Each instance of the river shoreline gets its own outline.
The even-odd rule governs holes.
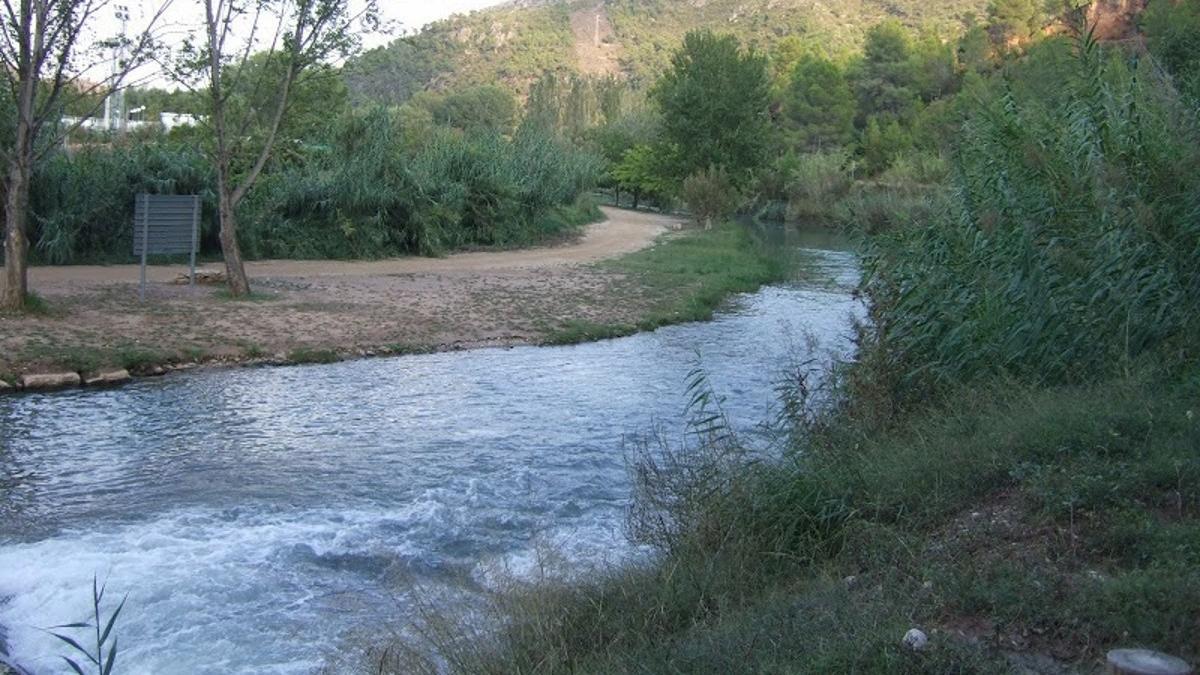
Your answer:
[[[782,278],[786,267],[742,228],[732,224],[711,232],[675,229],[678,222],[664,216],[608,210],[609,222],[592,227],[582,242],[564,247],[458,256],[442,260],[353,263],[310,277],[259,277],[256,282],[259,295],[244,301],[228,301],[207,290],[159,285],[158,293],[173,293],[154,307],[113,303],[115,285],[80,288],[78,282],[67,283],[68,293],[50,298],[54,309],[50,314],[0,319],[14,328],[0,338],[6,348],[0,362],[0,394],[88,386],[114,386],[135,379],[204,367],[255,367],[334,362],[369,357],[461,351],[480,348],[572,344],[627,335],[667,325],[705,319],[733,293],[749,291]],[[400,264],[425,271],[396,271]]]

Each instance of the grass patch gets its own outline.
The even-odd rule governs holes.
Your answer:
[[[131,372],[139,372],[146,371],[156,366],[160,366],[173,360],[173,355],[163,351],[130,345],[123,345],[116,348],[108,360]]]
[[[0,316],[14,316],[55,317],[62,316],[64,313],[35,292],[29,292],[25,295],[23,307],[19,310],[0,310]]]
[[[288,361],[298,364],[324,364],[337,362],[342,359],[337,352],[331,349],[298,348],[288,352]]]
[[[628,286],[622,293],[632,302],[642,303],[644,298],[653,298],[635,321],[600,323],[584,320],[566,321],[551,329],[544,341],[549,344],[571,344],[585,341],[617,337],[676,323],[709,320],[717,308],[732,294],[753,291],[765,284],[785,279],[790,268],[784,257],[762,245],[746,228],[735,223],[726,223],[709,230],[697,230],[665,237],[654,246],[597,265],[623,275],[628,281]]]

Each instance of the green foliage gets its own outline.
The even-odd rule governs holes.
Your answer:
[[[1194,2],[1178,1],[1151,2],[1142,18],[1142,28],[1146,35],[1150,52],[1172,75],[1178,88],[1190,98],[1194,105],[1200,105],[1200,7]]]
[[[845,196],[852,184],[854,164],[848,153],[842,149],[794,156],[787,179],[788,191],[788,214],[791,219],[811,219],[829,215],[832,205]]]
[[[672,56],[672,68],[654,85],[653,96],[663,113],[663,137],[672,147],[673,176],[678,180],[711,166],[724,166],[735,184],[744,183],[747,173],[759,166],[765,154],[769,132],[767,113],[769,90],[765,59],[752,51],[742,51],[736,38],[703,32],[686,35],[682,48]]]
[[[669,178],[671,167],[668,158],[661,145],[653,145],[642,144],[633,147],[626,151],[619,163],[612,167],[611,174],[616,186],[634,194],[634,207],[636,208],[641,197],[646,196],[662,201],[669,198],[675,192],[673,183]]]
[[[869,118],[877,118],[884,122],[891,121],[908,120],[914,114],[917,100],[916,71],[912,59],[911,39],[907,31],[897,22],[893,20],[877,24],[868,31],[863,51],[863,59],[853,80],[858,100],[858,119],[864,126]]]
[[[375,109],[347,116],[339,122],[328,150],[313,155],[301,166],[266,177],[257,197],[248,205],[242,239],[248,254],[261,257],[379,257],[408,253],[435,254],[466,245],[512,245],[531,242],[562,231],[590,215],[590,208],[575,208],[577,197],[595,184],[599,169],[598,160],[544,133],[525,128],[510,140],[491,132],[463,133],[448,129],[433,129],[424,141],[414,145],[396,142],[405,133],[399,113]]]
[[[895,159],[912,147],[913,141],[910,133],[895,119],[886,120],[881,125],[880,118],[871,117],[862,135],[861,144],[865,168],[868,175],[876,175],[890,167]]]
[[[34,177],[31,195],[31,239],[34,243],[31,253],[34,260],[57,264],[128,258],[131,254],[135,195],[145,192],[156,194],[200,194],[203,199],[202,235],[207,236],[215,202],[212,191],[213,177],[211,168],[203,154],[194,148],[162,142],[87,147],[72,152],[58,151],[41,165]]]
[[[511,92],[495,85],[482,85],[452,92],[440,98],[432,108],[432,114],[434,121],[440,124],[467,131],[488,131],[503,134],[511,134],[515,127],[517,111],[517,103]]]
[[[855,102],[852,92],[841,68],[831,60],[809,55],[800,58],[792,70],[789,84],[784,96],[784,113],[795,135],[796,144],[805,149],[816,149],[846,145],[852,138]]]
[[[991,0],[987,12],[990,25],[995,33],[997,39],[1002,42],[1024,42],[1036,34],[1041,28],[1045,18],[1043,10],[1045,3],[1035,0]]]
[[[954,199],[932,222],[916,223],[876,242],[870,261],[882,309],[890,317],[881,338],[899,361],[911,396],[924,384],[972,381],[1000,373],[1048,382],[1074,381],[1119,373],[1149,354],[1190,354],[1185,337],[1198,328],[1193,299],[1200,290],[1200,269],[1195,252],[1200,249],[1200,143],[1194,111],[1181,105],[1148,62],[1132,64],[1084,39],[1069,71],[1060,73],[1056,94],[1050,102],[999,83],[989,99],[970,115],[951,168]]]
[[[726,171],[723,167],[711,167],[694,173],[684,179],[679,194],[696,221],[704,224],[706,229],[711,228],[713,223],[731,217],[741,202],[741,197]]]

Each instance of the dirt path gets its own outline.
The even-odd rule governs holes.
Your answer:
[[[679,222],[675,217],[603,207],[607,220],[588,226],[580,240],[568,244],[517,250],[461,253],[442,258],[409,257],[374,261],[286,260],[255,261],[247,263],[247,272],[252,278],[269,277],[360,276],[430,273],[446,274],[497,270],[534,269],[592,262],[638,250],[647,246],[660,234]],[[31,268],[31,286],[41,294],[54,294],[60,284],[76,284],[137,283],[140,268],[135,264],[100,266],[45,266]],[[153,282],[170,282],[187,271],[187,266],[150,266],[147,278]],[[223,269],[219,263],[210,263],[199,268],[215,270]]]
[[[31,269],[31,287],[49,304],[50,311],[42,315],[0,316],[0,381],[25,373],[65,369],[83,371],[112,366],[137,368],[159,363],[238,361],[264,358],[283,361],[363,354],[538,342],[573,320],[609,322],[633,319],[639,310],[636,294],[630,299],[629,285],[617,272],[589,264],[644,248],[679,222],[671,217],[605,208],[606,221],[589,226],[577,242],[524,250],[456,254],[445,258],[405,258],[376,261],[261,261],[247,265],[257,297],[248,301],[229,301],[212,286],[191,287],[169,283],[187,270],[185,266],[150,267],[147,302],[137,302],[137,265],[44,267]]]

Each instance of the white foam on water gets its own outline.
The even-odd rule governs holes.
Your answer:
[[[0,554],[0,624],[6,626],[13,659],[36,673],[60,671],[69,648],[42,629],[90,618],[92,574],[108,585],[104,610],[109,613],[126,592],[129,598],[117,625],[120,672],[127,675],[186,673],[307,673],[322,665],[321,649],[355,618],[344,615],[368,608],[385,611],[391,603],[384,590],[338,565],[345,561],[409,561],[422,553],[404,533],[424,536],[455,524],[454,509],[424,498],[397,512],[347,512],[261,513],[233,517],[220,513],[190,512],[99,531],[69,532],[35,543],[8,545]],[[369,576],[380,577],[382,570],[371,569]],[[322,567],[322,556],[335,556]]]

